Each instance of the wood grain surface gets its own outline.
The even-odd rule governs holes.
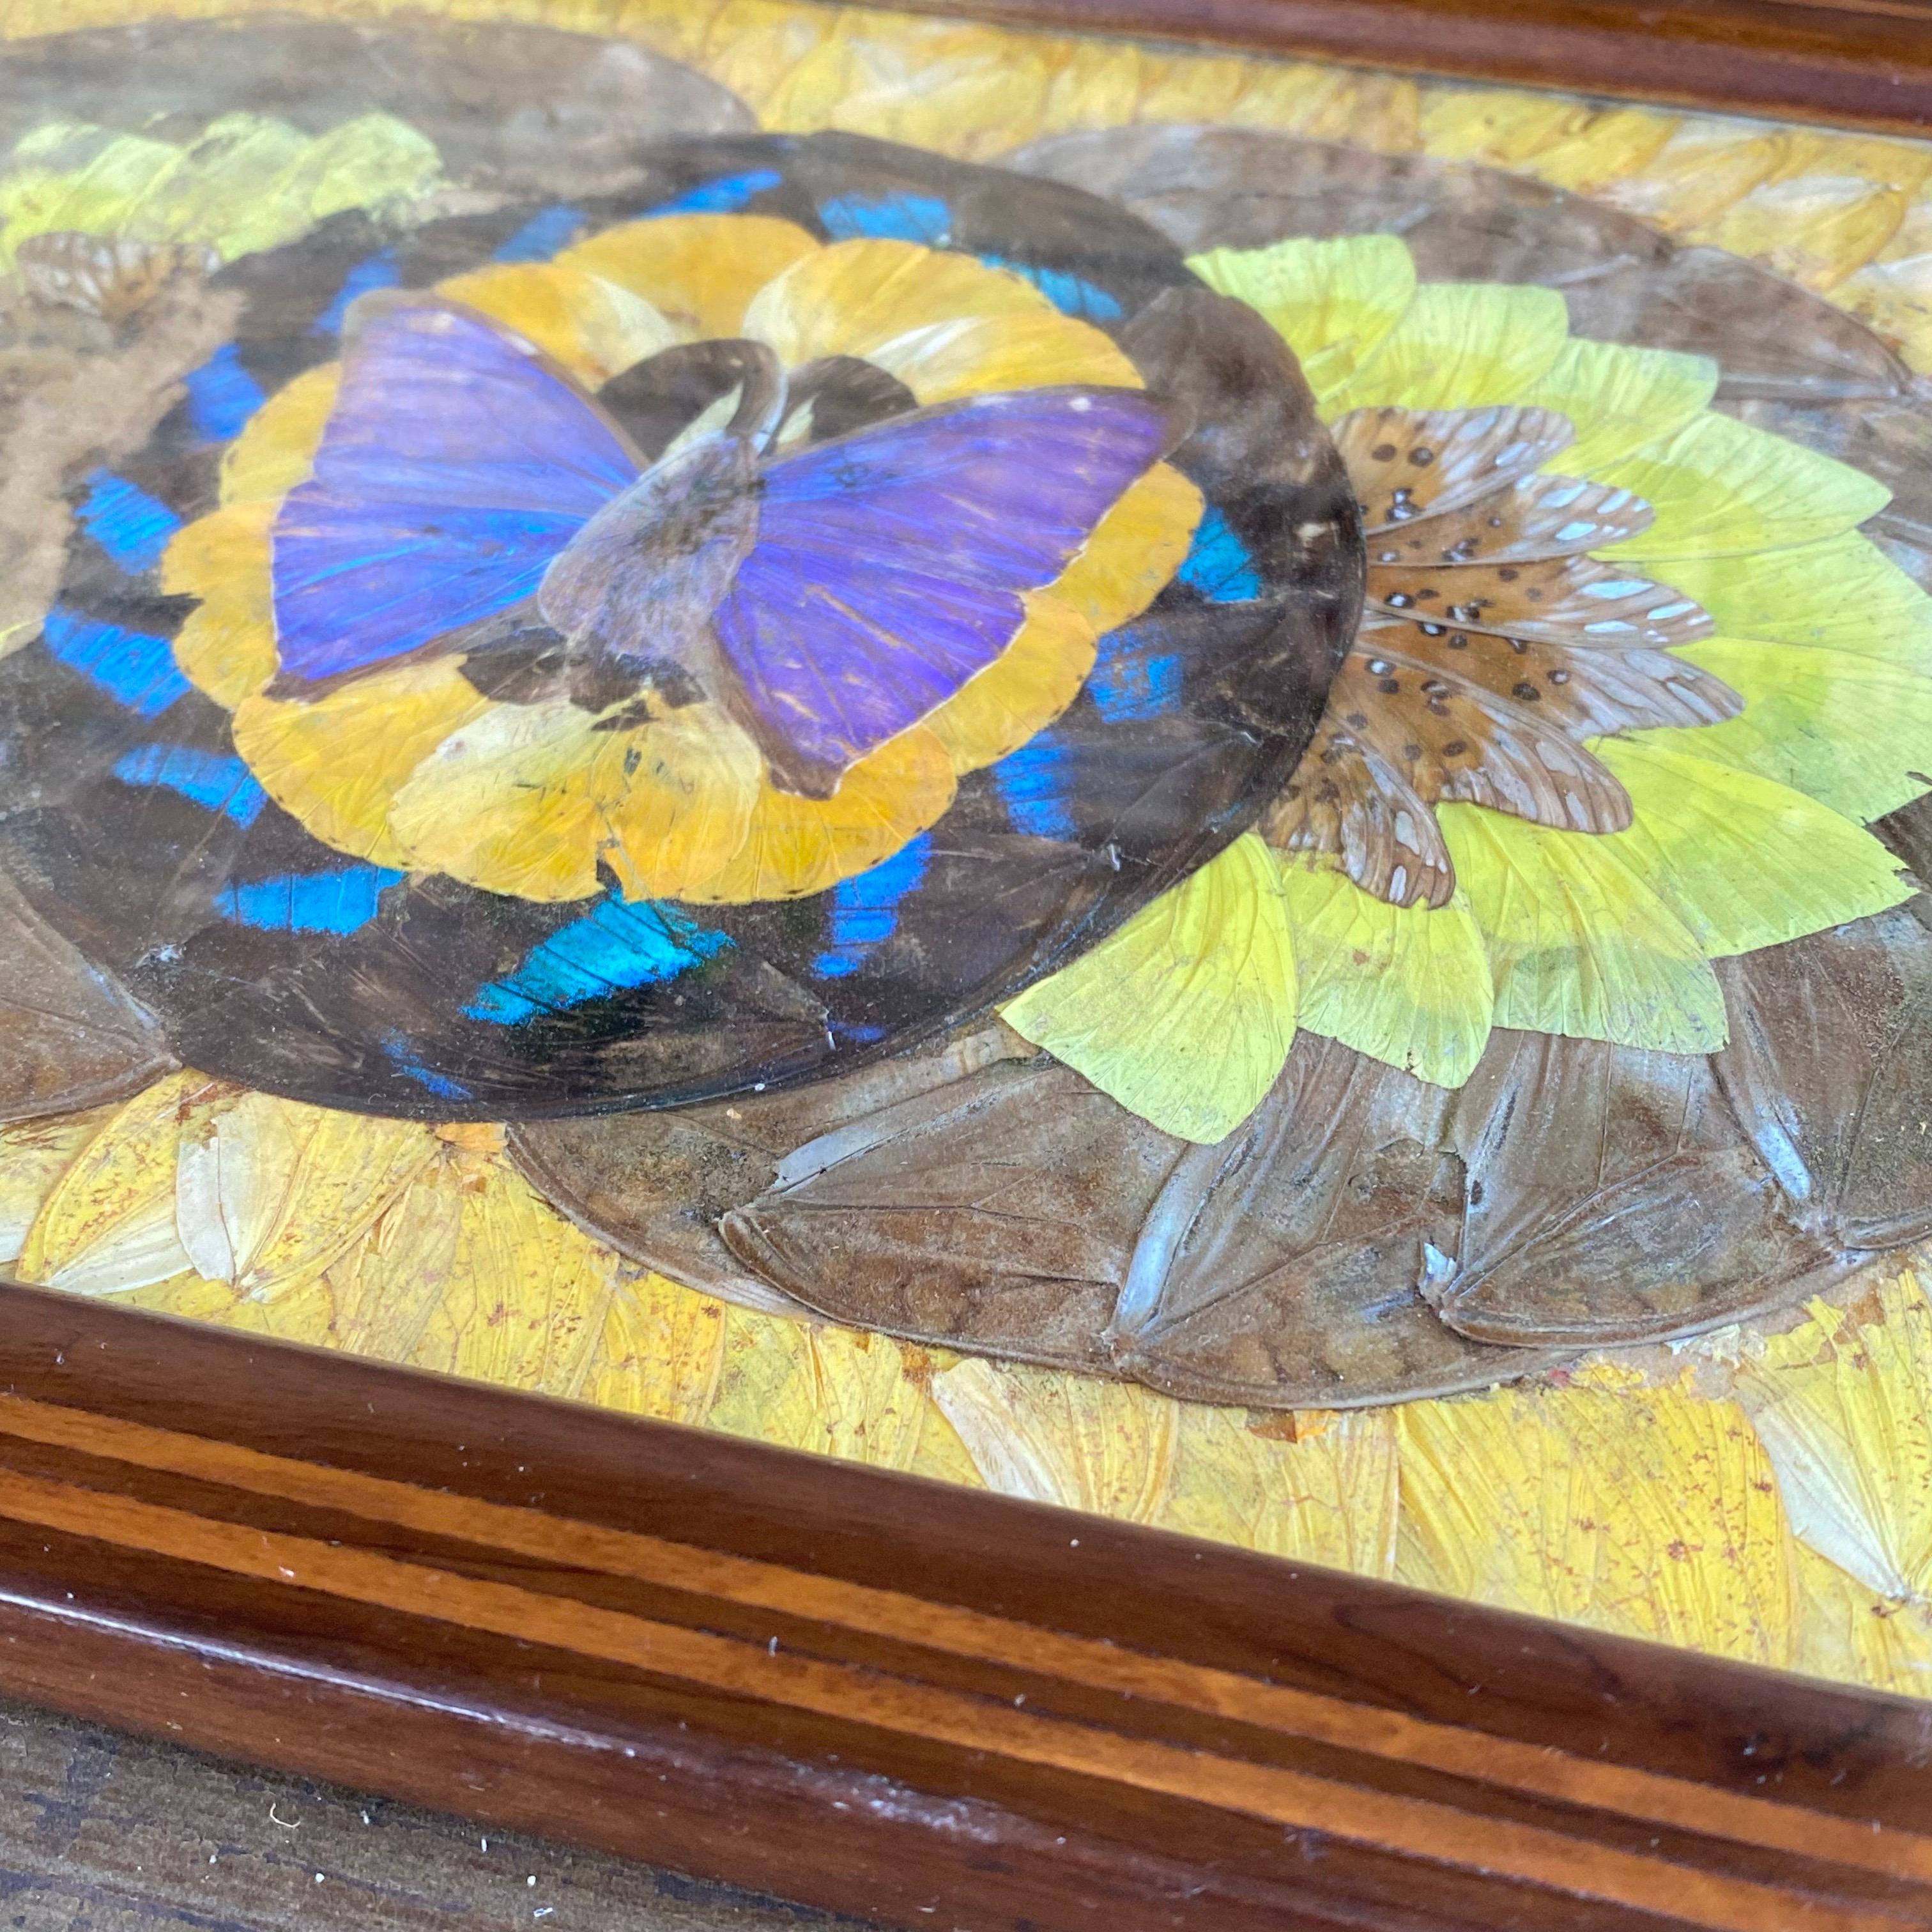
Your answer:
[[[922,10],[1091,31],[1130,32],[1432,73],[1906,132],[1932,129],[1932,0],[892,0]]]
[[[861,1923],[594,1853],[291,1776],[267,1772],[0,1700],[0,1921],[16,1932],[865,1932]]]
[[[0,1690],[178,1740],[897,1924],[998,1928],[1564,1927],[1880,1932],[1932,1915],[1932,1708],[1529,1621],[1132,1527],[236,1336],[11,1286],[0,1291]]]

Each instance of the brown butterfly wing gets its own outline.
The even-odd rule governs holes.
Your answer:
[[[721,1234],[734,1256],[790,1296],[829,1316],[915,1340],[1095,1372],[1109,1366],[1104,1331],[1124,1285],[1140,1226],[1182,1148],[1058,1064],[996,1065],[872,1118],[864,1135],[799,1148],[769,1191],[724,1216]]]
[[[687,1108],[528,1121],[512,1126],[508,1142],[513,1160],[542,1193],[578,1224],[628,1256],[694,1288],[754,1307],[795,1313],[798,1307],[765,1276],[748,1270],[719,1237],[720,1221],[778,1182],[787,1157],[802,1146],[867,1135],[872,1117],[1002,1058],[1030,1054],[1030,1047],[997,1024],[964,1033],[933,1048],[896,1056],[838,1078]]]
[[[1130,1378],[1186,1398],[1279,1406],[1348,1404],[1480,1385],[1555,1358],[1527,1350],[1490,1348],[1456,1336],[1435,1316],[1415,1284],[1453,1253],[1461,1200],[1458,1164],[1435,1144],[1444,1096],[1330,1042],[1304,1036],[1275,1091],[1248,1124],[1217,1148],[1192,1147],[1156,1132],[1061,1066],[996,1066],[878,1118],[876,1137],[828,1154],[807,1147],[793,1158],[794,1176],[724,1220],[724,1238],[747,1264],[820,1312],[911,1340]]]
[[[1331,718],[1322,726],[1310,752],[1263,814],[1260,830],[1270,844],[1282,852],[1321,854],[1339,857],[1350,878],[1377,896],[1401,905],[1423,902],[1438,908],[1448,903],[1455,887],[1454,864],[1432,809],[1376,747]]]
[[[34,911],[12,882],[0,872],[0,1124],[76,1111],[130,1096],[173,1066],[158,1028],[143,1010],[106,971],[94,968]]]
[[[1379,566],[1436,567],[1473,564],[1496,566],[1574,555],[1622,542],[1649,528],[1654,517],[1650,506],[1625,489],[1553,472],[1539,472],[1485,494],[1461,509],[1444,512],[1407,525],[1381,528],[1368,548],[1370,568]]]
[[[212,249],[192,244],[164,244],[55,230],[29,237],[16,250],[16,268],[29,296],[44,304],[78,309],[118,327],[149,306],[171,283],[185,276],[205,277],[220,266],[220,257]]]
[[[1586,557],[1560,556],[1530,560],[1437,566],[1370,564],[1367,594],[1371,605],[1418,622],[1555,643],[1578,651],[1676,648],[1709,636],[1714,627],[1697,603],[1636,569]]]
[[[1364,628],[1361,640],[1371,676],[1377,664],[1389,664],[1390,672],[1377,677],[1377,694],[1399,716],[1420,700],[1425,706],[1439,683],[1468,686],[1535,711],[1546,724],[1556,724],[1574,740],[1648,726],[1696,727],[1738,715],[1743,701],[1721,680],[1664,650],[1573,650],[1522,637],[1385,620]],[[1401,687],[1393,694],[1382,688],[1392,679]]]
[[[1726,400],[1774,399],[1811,404],[1904,397],[1912,390],[1910,373],[1868,328],[1797,284],[1716,248],[1680,246],[1642,220],[1598,200],[1478,164],[1375,154],[1340,143],[1258,130],[1146,127],[1064,135],[1031,144],[1012,158],[1022,170],[1093,188],[1148,219],[1186,250],[1265,246],[1286,236],[1396,233],[1408,244],[1422,279],[1544,284],[1564,293],[1574,334],[1712,356],[1722,364],[1720,395]]]
[[[1426,800],[1452,800],[1486,805],[1539,824],[1578,830],[1615,831],[1630,824],[1630,802],[1613,775],[1564,730],[1559,712],[1541,704],[1541,687],[1522,677],[1514,681],[1532,696],[1499,693],[1448,667],[1399,656],[1381,628],[1366,629],[1331,687],[1330,710],[1396,770],[1413,792]]]
[[[1436,1298],[1442,1318],[1460,1331],[1490,1342],[1586,1346],[1693,1332],[1788,1298],[1792,1282],[1822,1280],[1844,1258],[1804,1230],[1730,1111],[1708,1060],[1499,1030],[1455,1106],[1450,1136],[1467,1166],[1470,1184],[1459,1273]]]
[[[1352,412],[1333,425],[1331,432],[1363,508],[1364,530],[1372,556],[1379,533],[1458,512],[1533,474],[1555,458],[1574,440],[1568,419],[1548,410],[1511,406],[1471,410],[1419,411],[1394,407],[1366,408]]]
[[[1120,1369],[1153,1386],[1192,1399],[1276,1406],[1346,1406],[1482,1386],[1549,1364],[1555,1353],[1486,1346],[1451,1330],[1432,1311],[1424,1284],[1454,1270],[1464,1190],[1462,1166],[1442,1139],[1447,1095],[1331,1042],[1303,1035],[1279,1084],[1255,1117],[1220,1147],[1189,1149],[1176,1167],[1144,1226],[1109,1338]]]
[[[1826,934],[1720,962],[1732,1025],[1732,1042],[1714,1063],[1726,1096],[1805,1226],[1823,1239],[1853,1249],[1892,1247],[1932,1234],[1932,934],[1926,924],[1932,901],[1919,902]]]
[[[1390,408],[1356,411],[1338,425],[1337,440],[1367,519],[1366,614],[1354,650],[1337,670],[1316,740],[1262,826],[1276,848],[1337,856],[1355,884],[1398,906],[1446,904],[1454,889],[1454,867],[1432,810],[1441,801],[1477,802],[1552,828],[1602,832],[1628,827],[1631,809],[1622,785],[1582,741],[1627,729],[1709,724],[1737,714],[1742,702],[1722,682],[1667,652],[1711,633],[1711,620],[1696,602],[1639,571],[1582,554],[1584,544],[1610,542],[1648,522],[1648,507],[1626,492],[1532,470],[1568,443],[1568,421],[1540,410],[1412,411]]]

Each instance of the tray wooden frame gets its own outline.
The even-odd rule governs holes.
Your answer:
[[[906,1926],[1062,1932],[1082,1928],[1558,1928],[1872,1932],[1932,1921],[1932,1706],[1762,1672],[1126,1526],[0,1284],[0,1686],[10,1694],[251,1761],[335,1780]],[[1932,130],[1932,5],[1925,0],[1706,0],[1664,8],[1592,0],[969,0],[931,10],[1226,44],[1898,131]]]

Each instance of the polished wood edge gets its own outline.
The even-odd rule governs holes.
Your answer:
[[[1631,0],[871,0],[896,8],[1084,32],[1112,32],[1370,65],[1403,72],[1560,89],[1671,106],[1760,115],[1900,134],[1932,131],[1932,8],[1922,0],[1681,0],[1662,6]]]
[[[81,1714],[906,1926],[1145,1927],[1704,1928],[1746,1932],[1772,1924],[1874,1932],[1932,1918],[1932,1708],[1529,1620],[1152,1531],[5,1285],[0,1287],[0,1688]]]

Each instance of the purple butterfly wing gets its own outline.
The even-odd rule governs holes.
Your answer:
[[[1168,411],[1138,391],[1058,388],[975,398],[897,419],[776,462],[765,472],[757,541],[716,615],[718,638],[778,766],[824,781],[928,713],[1003,652],[1024,618],[1020,593],[1054,581],[1107,510],[1172,442]]]
[[[362,322],[345,356],[341,384],[308,479],[288,494],[273,526],[273,607],[282,671],[302,680],[319,680],[397,656],[532,595],[546,567],[587,520],[638,476],[637,459],[589,398],[521,339],[462,308],[430,302],[382,306]]]

